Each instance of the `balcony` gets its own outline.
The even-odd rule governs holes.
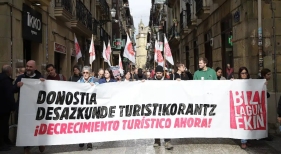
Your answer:
[[[184,35],[188,34],[189,30],[187,26],[187,18],[190,18],[191,16],[191,14],[188,15],[186,10],[182,10],[182,12],[180,14],[180,33],[182,36],[186,36]]]
[[[168,33],[168,37],[169,45],[174,48],[174,47],[177,48],[178,48],[178,46],[180,43],[179,34],[178,36],[177,28],[176,24],[172,24],[174,25],[169,29]]]
[[[94,17],[93,20],[93,32],[92,30],[94,36],[95,35],[96,36],[94,44],[96,45],[100,45],[100,33],[98,31],[98,27],[99,23]]]
[[[55,0],[54,16],[59,20],[63,21],[64,22],[69,22],[71,20],[72,16],[71,11],[72,13],[72,5],[70,0]]]
[[[110,15],[110,12],[108,4],[106,1],[107,0],[99,0],[100,6],[101,11],[100,12],[103,17],[107,19],[109,19]]]
[[[73,18],[71,21],[71,28],[77,33],[79,33],[89,38],[91,37],[92,33],[92,16],[90,12],[83,3],[79,0],[73,1],[74,2],[72,6],[73,10],[72,11]]]
[[[38,3],[42,6],[49,6],[51,1],[53,0],[28,0],[32,3],[37,4]]]
[[[100,0],[96,0],[96,6],[100,6]]]
[[[210,10],[211,2],[210,0],[195,0],[196,4],[196,15],[199,17],[197,18],[204,19],[210,14]]]
[[[172,8],[177,0],[166,0],[166,2],[168,6],[168,7]]]

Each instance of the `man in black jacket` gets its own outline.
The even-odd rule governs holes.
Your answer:
[[[2,73],[0,73],[0,106],[1,104],[0,111],[0,151],[6,151],[11,150],[6,144],[11,144],[11,141],[10,141],[8,136],[9,132],[9,123],[10,113],[15,110],[15,101],[13,93],[13,84],[12,86],[13,79],[11,78],[12,74],[12,70],[11,66],[7,65],[4,65],[2,68]]]
[[[155,69],[155,78],[152,80],[169,80],[164,77],[164,70],[162,66],[158,65]],[[167,150],[171,150],[173,149],[173,145],[171,143],[171,139],[164,139],[165,143],[165,147]],[[161,145],[160,139],[155,139],[154,145],[152,146],[157,147]]]
[[[18,106],[20,95],[20,88],[23,84],[23,82],[21,82],[22,77],[23,78],[32,79],[41,79],[39,80],[43,81],[45,80],[39,71],[37,71],[36,66],[36,62],[33,60],[31,60],[26,63],[26,68],[25,73],[17,77],[17,78],[14,85],[14,92],[17,93],[18,93],[18,97],[17,104]],[[24,147],[24,150],[25,154],[29,154],[30,152],[30,147]],[[39,151],[42,152],[45,150],[45,146],[39,146]]]

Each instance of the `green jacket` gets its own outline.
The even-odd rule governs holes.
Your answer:
[[[192,79],[197,80],[202,80],[201,77],[204,77],[203,81],[204,80],[217,80],[217,76],[215,71],[211,68],[207,67],[207,70],[205,71],[201,70],[197,70],[194,74],[194,78]]]

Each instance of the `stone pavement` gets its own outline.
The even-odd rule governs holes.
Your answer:
[[[79,145],[65,145],[51,146],[47,146],[44,154],[276,154],[281,153],[281,136],[275,136],[273,141],[255,140],[251,141],[252,146],[246,150],[242,150],[239,145],[240,141],[231,139],[200,139],[196,138],[192,139],[172,139],[172,143],[174,146],[174,150],[165,150],[164,146],[156,148],[152,147],[154,140],[150,139],[144,140],[137,140],[115,141],[109,142],[93,143],[93,151],[86,151],[86,144],[84,148],[77,147]],[[7,152],[0,152],[0,154],[19,154],[23,153],[23,148],[17,147],[13,147],[11,151]],[[40,154],[40,153],[37,147],[33,147],[31,151],[34,154]]]

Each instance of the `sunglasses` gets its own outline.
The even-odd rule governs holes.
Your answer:
[[[83,74],[89,74],[89,72],[83,72]]]

